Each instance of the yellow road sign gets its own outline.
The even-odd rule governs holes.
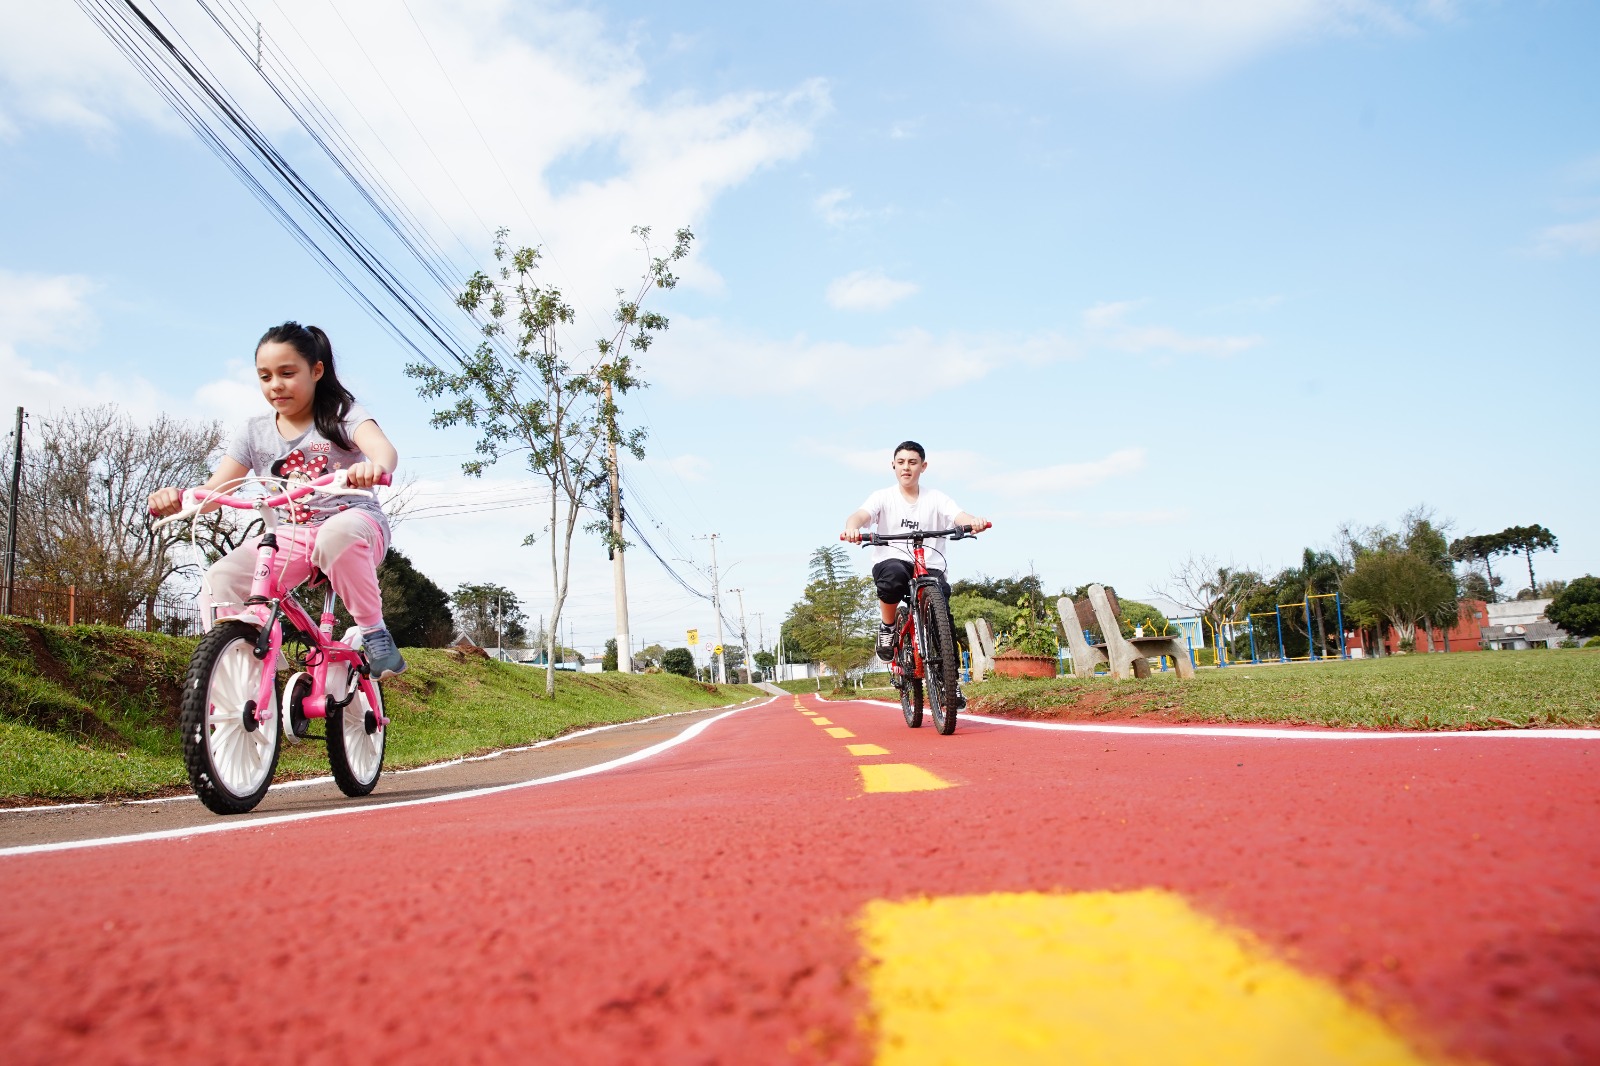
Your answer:
[[[723,646],[719,644],[714,646],[713,650],[713,654],[720,655],[723,653]]]
[[[694,646],[698,644],[698,629],[689,629],[687,632],[687,645]]]

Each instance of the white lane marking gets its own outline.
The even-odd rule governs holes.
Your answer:
[[[1258,727],[1168,726],[1106,725],[1025,721],[962,713],[958,719],[1012,727],[1072,732],[1294,740],[1355,740],[1465,738],[1539,739],[1589,740],[1600,743],[1600,729],[1528,729],[1429,731],[1382,731],[1315,729],[1294,730]],[[853,702],[900,710],[900,704],[877,700],[857,700]]]
[[[209,834],[273,826],[337,816],[351,816],[487,796],[529,787],[556,783],[601,773],[659,755],[698,736],[714,723],[746,710],[767,705],[778,697],[773,697],[759,703],[743,705],[690,725],[681,733],[663,742],[607,762],[541,778],[431,797],[354,807],[341,807],[240,821],[210,823],[199,826],[103,838],[0,848],[0,858],[14,856],[162,840],[179,839]]]
[[[617,728],[665,720],[685,715],[700,713],[710,709],[697,709],[663,714],[650,717],[593,727],[526,745],[499,750],[481,755],[462,757],[431,764],[386,772],[388,777],[428,772],[468,763],[485,761],[566,742]],[[0,815],[39,813],[108,806],[152,805],[179,802],[199,802],[197,797],[190,792],[178,795],[134,800],[83,802],[29,807],[0,808]],[[272,786],[273,792],[334,783],[331,775],[283,782]],[[745,706],[729,704],[721,707],[728,708]]]

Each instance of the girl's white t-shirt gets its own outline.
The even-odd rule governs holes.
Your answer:
[[[860,508],[871,516],[870,523],[879,534],[899,534],[921,529],[948,529],[954,527],[956,516],[963,511],[950,496],[938,490],[922,488],[915,502],[907,501],[897,485],[871,494]],[[910,563],[913,559],[910,541],[898,541],[889,545],[873,546],[873,565],[886,560],[899,559]],[[925,561],[929,569],[944,570],[945,537],[924,541],[927,554]]]

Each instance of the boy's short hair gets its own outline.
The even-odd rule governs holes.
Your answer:
[[[920,460],[926,462],[926,453],[922,445],[912,440],[906,440],[897,445],[892,454],[897,456],[900,451],[910,450],[917,453]]]

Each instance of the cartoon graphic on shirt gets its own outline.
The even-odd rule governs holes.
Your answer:
[[[308,460],[303,451],[297,448],[273,463],[271,470],[274,476],[283,478],[292,484],[309,482],[321,476],[327,469],[328,455],[317,455]],[[297,501],[290,508],[290,520],[297,524],[309,524],[314,513],[308,505]]]

